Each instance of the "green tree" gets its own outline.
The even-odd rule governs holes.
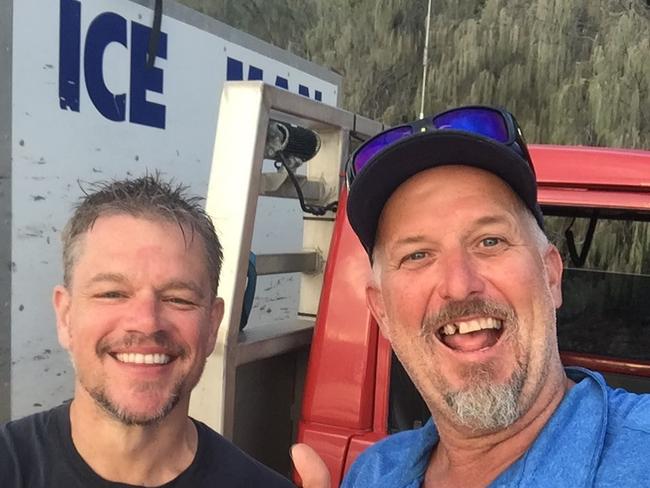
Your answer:
[[[505,106],[515,113],[529,140],[535,142],[641,148],[650,148],[650,64],[646,61],[650,46],[650,8],[646,0],[480,0],[471,1],[435,0],[433,6],[430,35],[430,55],[424,112],[432,113],[454,105],[479,103]],[[336,71],[344,76],[342,107],[389,124],[416,118],[420,103],[426,0],[182,0],[188,5],[238,28]]]

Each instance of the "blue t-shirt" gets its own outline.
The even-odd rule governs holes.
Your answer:
[[[571,388],[537,438],[527,451],[495,480],[488,486],[493,487],[614,487],[618,488],[650,486],[650,395],[639,395],[608,387],[600,374],[581,368],[566,368],[567,375],[578,384]],[[352,466],[343,483],[342,488],[380,487],[387,488],[420,488],[432,450],[439,438],[434,424],[431,420],[420,429],[405,431],[388,437],[364,451]]]

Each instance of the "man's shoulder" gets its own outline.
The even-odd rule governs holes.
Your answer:
[[[0,425],[0,440],[5,443],[18,444],[26,442],[32,444],[36,441],[42,440],[50,437],[52,429],[57,428],[60,418],[65,415],[68,410],[68,405],[62,405],[52,409],[37,413]]]
[[[27,485],[32,486],[47,486],[41,482],[40,474],[46,472],[45,465],[53,458],[55,453],[61,454],[61,448],[57,444],[59,419],[67,413],[67,406],[63,406],[31,415],[0,425],[0,472],[3,476],[2,486],[10,487]],[[35,465],[40,468],[35,470]]]
[[[650,394],[636,394],[620,388],[613,388],[608,385],[602,374],[582,368],[566,368],[569,377],[577,383],[580,394],[577,398],[581,401],[590,399],[591,409],[601,421],[606,423],[608,436],[616,435],[627,432],[636,432],[643,436],[650,433]]]
[[[596,486],[645,486],[650,478],[650,465],[645,462],[645,454],[650,448],[650,395],[640,395],[621,390],[608,389],[608,415],[607,428],[605,433],[595,482]]]
[[[421,476],[433,446],[437,441],[437,433],[431,421],[418,429],[404,431],[388,436],[364,450],[353,464],[342,485],[345,488],[372,486],[377,486],[381,481],[381,486],[387,487],[400,486],[409,486]],[[420,486],[417,482],[412,486]]]
[[[263,486],[271,488],[289,488],[294,486],[289,480],[256,460],[206,425],[201,422],[194,420],[199,434],[199,451],[197,455],[197,471],[203,473],[210,472],[208,477],[230,486]]]
[[[646,439],[650,439],[650,427],[650,394],[637,394],[628,392],[622,389],[608,389],[608,401],[609,419],[608,432],[613,433],[619,431],[624,432],[628,431],[637,433]]]

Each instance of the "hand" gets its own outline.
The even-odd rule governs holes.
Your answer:
[[[303,488],[330,488],[330,474],[328,469],[324,462],[314,449],[305,444],[294,444],[291,449],[291,456],[296,470],[302,480],[302,484]]]

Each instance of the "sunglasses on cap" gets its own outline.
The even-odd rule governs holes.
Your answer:
[[[411,136],[432,131],[460,131],[484,137],[502,144],[510,149],[523,158],[535,175],[531,159],[524,140],[522,132],[514,116],[506,110],[485,106],[466,106],[453,109],[406,124],[391,128],[369,139],[356,149],[349,159],[347,165],[347,177],[348,185],[352,185],[355,178],[378,153],[399,141]]]

